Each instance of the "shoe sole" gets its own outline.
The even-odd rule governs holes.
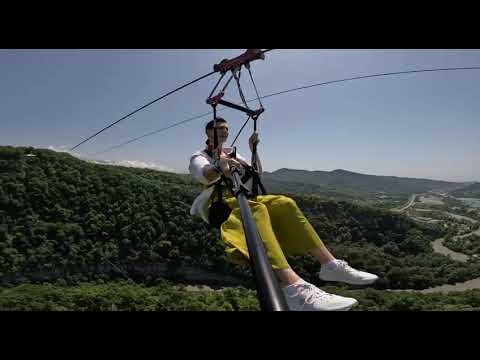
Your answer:
[[[330,311],[348,311],[355,306],[358,305],[358,301],[356,301],[356,302],[343,308],[341,308],[333,310],[327,310]]]
[[[378,281],[379,279],[380,278],[374,279],[376,280],[361,283],[357,283],[347,282],[336,280],[330,280],[324,279],[319,277],[320,280],[327,282],[331,282],[342,283],[350,285],[361,286],[366,286],[371,285]]]
[[[327,311],[348,311],[355,306],[357,306],[359,302],[356,299],[355,302],[350,305],[346,306],[346,307],[329,310],[306,310],[299,308],[295,308],[291,309],[289,306],[289,311]]]
[[[342,310],[338,310],[341,311],[348,311],[352,308],[358,305],[359,303],[357,299],[353,304],[346,308]]]

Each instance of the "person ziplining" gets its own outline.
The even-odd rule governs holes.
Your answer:
[[[206,124],[205,131],[207,136],[206,147],[193,153],[190,158],[189,169],[192,176],[205,187],[195,199],[190,210],[190,215],[198,215],[207,223],[220,229],[221,238],[225,244],[227,257],[234,263],[247,265],[251,257],[251,245],[245,232],[246,219],[238,195],[242,192],[248,199],[248,204],[266,253],[276,278],[280,281],[280,286],[289,310],[312,310],[317,311],[348,310],[359,302],[356,299],[330,294],[303,280],[291,267],[286,258],[292,256],[311,254],[320,264],[319,278],[324,281],[334,281],[357,285],[370,285],[378,279],[376,275],[354,269],[346,261],[335,258],[327,248],[294,200],[287,196],[268,194],[260,180],[262,168],[257,148],[260,141],[257,129],[256,121],[264,109],[260,101],[260,108],[254,111],[247,106],[240,85],[241,66],[247,67],[253,82],[250,70],[250,62],[264,57],[260,50],[253,49],[232,60],[225,60],[214,66],[223,74],[206,102],[213,107],[213,119]],[[229,124],[227,120],[216,116],[216,108],[218,104],[233,108],[246,113],[254,122],[254,131],[249,140],[249,147],[252,154],[251,165],[235,148],[224,146],[229,134]],[[243,107],[224,100],[225,90],[232,79],[236,80]],[[218,95],[212,95],[228,71],[232,71],[232,75]],[[252,177],[252,189],[248,190],[244,183]],[[258,186],[262,193],[258,194]]]
[[[268,195],[261,181],[262,168],[256,148],[258,144],[257,119],[264,111],[261,99],[301,90],[356,80],[419,73],[451,71],[480,70],[479,66],[420,69],[363,75],[311,84],[277,92],[260,97],[250,70],[250,62],[264,58],[264,54],[270,50],[251,49],[231,60],[226,59],[215,65],[212,71],[172,90],[140,107],[93,134],[70,149],[74,150],[112,127],[151,105],[183,89],[216,73],[222,74],[207,100],[213,109],[213,119],[206,124],[205,131],[208,137],[207,146],[191,156],[189,169],[194,178],[205,185],[205,189],[195,200],[191,208],[191,215],[200,215],[208,224],[220,228],[222,240],[227,244],[227,253],[233,261],[244,262],[250,258],[256,279],[260,302],[263,309],[272,310],[286,310],[285,296],[290,309],[338,310],[351,308],[357,300],[328,294],[301,279],[289,266],[285,257],[297,253],[302,254],[311,253],[321,264],[319,278],[326,281],[339,281],[351,284],[370,285],[379,278],[375,275],[353,269],[344,261],[338,260],[330,253],[293,200],[289,197],[278,195]],[[216,109],[219,104],[247,113],[248,117],[240,132],[250,119],[254,122],[254,131],[249,140],[252,157],[250,163],[236,152],[236,148],[223,146],[228,137],[228,121],[218,118]],[[252,80],[260,107],[256,110],[250,109],[247,104],[256,99],[246,101],[240,85],[240,78],[242,67],[247,69]],[[103,153],[196,119],[212,115],[208,113],[195,116],[106,149]],[[236,83],[243,106],[223,100],[226,89],[233,79]],[[218,94],[213,96],[215,90],[229,71],[231,76]],[[273,279],[272,267],[276,276],[281,282],[282,290]],[[250,190],[244,184],[251,179],[252,183]]]

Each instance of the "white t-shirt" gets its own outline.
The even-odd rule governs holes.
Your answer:
[[[216,179],[210,181],[207,180],[204,175],[204,167],[207,166],[213,165],[214,160],[203,150],[199,150],[191,155],[189,169],[191,176],[204,185],[208,186],[216,182],[220,178],[220,174]],[[199,214],[204,221],[208,223],[208,212],[209,200],[213,193],[215,186],[210,186],[202,191],[195,199],[191,207],[190,212],[191,215]],[[244,158],[237,152],[236,157],[239,162],[248,164],[247,160]],[[223,148],[223,150],[227,155],[232,154],[233,148]]]

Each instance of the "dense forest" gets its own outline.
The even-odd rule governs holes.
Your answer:
[[[189,215],[189,207],[201,188],[188,176],[149,170],[88,163],[66,154],[40,149],[13,147],[0,147],[0,281],[6,286],[27,282],[43,282],[45,278],[64,281],[66,285],[89,281],[108,281],[126,276],[138,282],[155,284],[158,279],[154,271],[144,271],[150,264],[165,264],[174,281],[175,269],[188,266],[239,279],[248,289],[252,287],[252,275],[248,268],[229,263],[226,259],[218,231],[211,228],[200,219]],[[463,281],[480,276],[480,262],[458,263],[438,254],[433,254],[430,242],[444,234],[440,228],[418,225],[404,216],[344,201],[327,200],[314,196],[291,194],[324,241],[339,258],[347,259],[352,265],[378,274],[385,280],[377,286],[396,289],[407,288],[420,289],[442,284]],[[317,284],[321,284],[314,274],[320,269],[310,256],[290,259],[292,266],[307,280]]]
[[[270,177],[266,178],[262,178],[262,182],[269,193],[278,193],[282,194],[286,193],[305,194],[313,194],[320,196],[324,199],[344,200],[353,202],[354,201],[365,200],[365,195],[360,193],[343,189],[339,191],[335,189],[324,186],[294,181],[281,181],[275,180]]]
[[[468,255],[472,255],[477,256],[480,252],[480,236],[475,234],[471,234],[464,236],[460,237],[452,236],[451,235],[446,237],[444,243],[445,246],[454,251],[460,252]]]
[[[165,281],[151,286],[130,283],[125,281],[114,281],[106,283],[97,281],[89,283],[82,283],[76,286],[67,286],[55,284],[25,284],[10,288],[0,288],[0,311],[188,311],[259,311],[260,307],[255,291],[242,287],[230,287],[225,289],[193,291],[186,286],[180,285]],[[354,311],[480,311],[480,290],[471,290],[458,293],[451,293],[447,296],[441,293],[425,294],[410,292],[399,292],[371,289],[354,290],[327,286],[324,290],[341,295],[353,297],[359,300],[359,304],[351,309]]]

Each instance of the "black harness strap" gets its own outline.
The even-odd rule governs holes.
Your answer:
[[[214,166],[218,167],[220,158],[220,155],[218,150],[217,113],[216,109],[218,104],[244,112],[248,115],[247,123],[251,117],[254,121],[254,131],[257,131],[257,119],[264,111],[250,68],[250,61],[260,59],[264,59],[263,53],[258,50],[248,50],[245,54],[232,60],[225,59],[221,63],[214,66],[215,71],[221,71],[221,76],[208,97],[206,102],[211,105],[213,109],[214,133],[214,140],[213,149],[206,148],[205,152],[213,159]],[[224,200],[223,195],[224,189],[229,189],[232,195],[236,195],[233,190],[233,181],[227,178],[222,174],[219,180],[210,186],[215,186],[214,193],[214,199],[209,210],[210,224],[218,228],[230,215],[231,210]],[[242,182],[247,181],[252,177],[252,192],[245,188],[241,189],[249,199],[257,196],[259,187],[265,196],[266,190],[261,182],[258,170],[256,146],[255,143],[252,152],[252,166],[244,165],[245,169],[245,174],[242,179]],[[240,84],[241,70],[242,65],[247,68],[255,89],[260,106],[257,110],[250,109],[246,101]],[[243,106],[238,105],[222,99],[228,86],[233,78],[235,80]],[[227,71],[231,71],[231,75],[225,84],[217,95],[213,96],[214,92],[219,86]],[[229,156],[236,159],[236,147],[231,155]]]

